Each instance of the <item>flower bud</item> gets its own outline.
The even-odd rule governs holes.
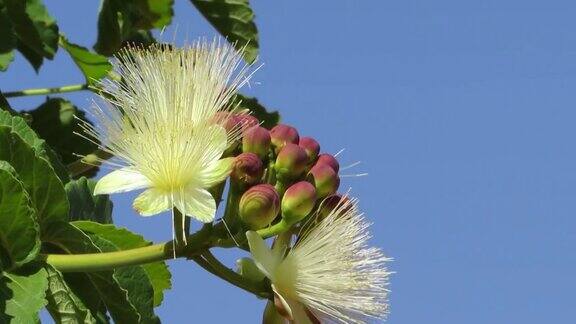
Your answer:
[[[236,261],[237,269],[238,274],[252,281],[257,282],[263,280],[265,276],[258,268],[253,259],[245,257],[239,259]]]
[[[239,120],[238,115],[232,113],[228,111],[219,111],[213,117],[212,121],[220,125],[225,129],[227,134],[230,134],[238,131],[239,127]],[[236,150],[239,145],[239,141],[237,140],[228,144],[228,146],[222,156],[232,156],[236,154]]]
[[[233,167],[231,174],[231,178],[239,182],[246,184],[251,185],[255,184],[259,182],[263,175],[264,169],[263,164],[261,160],[256,154],[252,153],[242,153],[236,157],[234,162]]]
[[[293,224],[303,219],[311,212],[315,205],[316,199],[316,191],[313,185],[305,181],[301,181],[289,187],[284,194],[281,205],[282,215],[283,219],[289,224]]]
[[[227,111],[217,111],[213,118],[213,121],[223,126],[228,133],[232,131],[236,126],[238,122],[238,120],[237,116]]]
[[[213,121],[220,124],[225,128],[227,132],[231,132],[239,128],[244,129],[260,124],[257,118],[249,114],[245,113],[235,113],[228,111],[219,111],[213,116]]]
[[[337,174],[339,170],[339,164],[335,157],[329,154],[320,154],[316,163],[316,165],[323,164],[329,165]]]
[[[322,201],[319,206],[318,210],[318,214],[321,220],[322,219],[323,219],[329,215],[338,205],[342,199],[342,196],[338,194],[334,194],[329,196],[322,200]]]
[[[322,200],[323,201],[319,204],[318,211],[318,216],[320,221],[325,218],[331,213],[335,213],[338,207],[338,212],[341,216],[347,213],[353,208],[355,208],[354,202],[350,200],[347,196],[342,196],[339,194],[335,194],[329,196]]]
[[[312,183],[315,187],[317,194],[318,198],[322,198],[330,195],[335,193],[338,188],[340,183],[340,179],[337,173],[333,169],[333,168],[326,164],[317,164],[308,172],[307,180]]]
[[[242,152],[251,152],[257,154],[261,159],[265,159],[268,155],[268,152],[270,148],[271,143],[271,139],[270,134],[268,130],[260,126],[252,126],[245,131],[243,135],[242,144]]]
[[[250,229],[255,230],[263,228],[269,225],[274,219],[278,213],[280,208],[280,199],[274,187],[268,184],[262,184],[249,188],[242,196],[239,205],[239,216],[243,223],[247,225]]]
[[[310,137],[304,137],[299,140],[299,146],[301,147],[305,150],[308,157],[308,163],[314,163],[314,162],[317,158],[320,150],[320,146],[318,142],[314,139]]]
[[[244,114],[240,114],[236,115],[239,124],[242,128],[243,129],[247,129],[251,127],[259,125],[259,120],[255,117],[252,115],[246,113]]]
[[[278,153],[287,143],[291,143],[296,144],[299,142],[299,137],[298,133],[296,129],[290,126],[282,124],[280,124],[272,128],[270,132],[272,145],[273,145]]]
[[[275,170],[279,179],[295,178],[302,174],[306,167],[308,158],[304,149],[295,144],[289,143],[282,148],[278,154],[274,167]]]

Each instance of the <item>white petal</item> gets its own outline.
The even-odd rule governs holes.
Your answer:
[[[257,232],[253,231],[247,231],[246,234],[251,253],[257,266],[269,279],[273,280],[273,274],[277,266],[277,264],[274,256],[264,241]]]
[[[279,265],[284,258],[292,237],[292,235],[288,230],[278,235],[274,242],[272,246],[272,250],[273,260],[274,264]]]
[[[182,214],[196,219],[202,222],[207,223],[212,222],[214,219],[216,211],[216,202],[210,193],[206,190],[193,187],[185,189],[174,195],[174,205]]]
[[[234,159],[233,157],[218,160],[214,162],[207,168],[201,172],[200,177],[200,181],[204,188],[208,188],[225,180],[232,170]]]
[[[196,130],[195,138],[200,142],[198,143],[202,149],[202,157],[200,162],[205,165],[212,163],[220,159],[223,153],[226,149],[228,145],[228,142],[226,130],[220,125],[213,125],[206,127],[201,127]]]
[[[151,184],[148,178],[131,168],[123,168],[111,172],[100,179],[97,183],[94,190],[94,195],[117,193],[130,191],[150,187]]]
[[[226,149],[228,145],[228,136],[225,128],[219,125],[215,125],[211,127],[212,138],[210,146],[214,148],[213,152],[214,154],[211,160],[215,160],[220,158],[222,154]]]
[[[167,210],[171,208],[172,206],[169,196],[164,193],[159,192],[156,188],[150,188],[142,193],[134,200],[133,204],[133,208],[137,211],[143,216],[151,216]]]

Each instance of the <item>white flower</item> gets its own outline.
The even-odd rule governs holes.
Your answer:
[[[84,128],[92,137],[100,139],[104,145],[103,149],[118,158],[121,162],[112,164],[116,169],[99,180],[93,194],[107,194],[147,189],[135,199],[133,206],[142,216],[150,216],[175,207],[183,214],[205,222],[213,221],[216,209],[215,201],[207,189],[225,179],[231,170],[232,158],[220,159],[231,141],[237,139],[240,131],[236,129],[227,134],[223,126],[227,122],[228,114],[220,112],[232,109],[230,101],[233,95],[249,78],[248,67],[242,63],[241,55],[228,45],[222,45],[216,40],[211,43],[199,41],[183,48],[175,48],[168,45],[155,45],[148,48],[129,47],[118,56],[114,66],[122,81],[108,80],[101,83],[104,105],[96,105],[92,112],[96,121],[95,128],[85,123]]]
[[[312,323],[308,313],[323,323],[365,323],[371,319],[384,319],[388,312],[387,296],[388,292],[387,286],[389,273],[385,267],[385,262],[389,261],[378,248],[366,246],[370,237],[368,230],[369,225],[358,211],[356,201],[343,198],[335,209],[325,218],[303,233],[286,255],[287,242],[282,243],[286,236],[280,236],[271,250],[256,232],[250,231],[246,233],[251,252],[258,267],[271,281],[276,300],[280,303],[288,318],[294,320],[297,324]]]

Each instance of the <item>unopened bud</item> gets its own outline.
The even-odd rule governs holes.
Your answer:
[[[321,219],[322,219],[326,218],[329,214],[337,208],[339,204],[342,199],[342,196],[338,194],[334,194],[329,196],[322,200],[318,209],[318,214]]]
[[[239,217],[250,229],[255,230],[263,228],[269,225],[274,219],[278,213],[280,208],[280,199],[277,192],[274,187],[268,184],[261,184],[250,188],[242,196],[239,205]]]
[[[319,221],[325,218],[332,213],[338,213],[338,218],[349,213],[356,208],[355,202],[346,196],[342,196],[338,194],[334,194],[329,196],[322,200],[318,208]]]
[[[335,193],[338,188],[340,183],[340,179],[337,173],[333,169],[333,168],[326,164],[317,164],[308,172],[307,180],[315,186],[318,198],[322,198],[330,195]]]
[[[304,137],[299,140],[299,146],[303,148],[305,150],[308,157],[308,162],[310,163],[314,163],[314,162],[317,158],[320,150],[320,146],[318,142],[314,139],[310,137]]]
[[[227,132],[231,132],[240,129],[244,129],[260,124],[257,118],[251,115],[244,113],[235,113],[228,111],[219,111],[213,116],[213,121],[220,124],[225,128]]]
[[[213,121],[223,126],[228,133],[232,131],[236,126],[238,122],[238,120],[237,116],[227,111],[217,111],[213,118]]]
[[[246,258],[241,258],[236,261],[237,268],[237,272],[242,276],[252,281],[257,282],[263,280],[265,276],[258,268],[253,259],[245,257]]]
[[[272,128],[270,132],[272,144],[275,148],[276,152],[280,151],[286,144],[290,143],[297,144],[299,141],[299,137],[298,133],[296,129],[290,126],[282,124],[279,124]]]
[[[255,117],[249,114],[240,114],[236,116],[236,117],[240,126],[243,128],[241,129],[246,129],[254,126],[259,125],[259,120]]]
[[[329,154],[320,154],[316,163],[316,165],[325,164],[330,166],[337,174],[339,171],[339,164],[335,157]]]
[[[278,154],[274,167],[275,170],[279,179],[295,178],[302,174],[306,167],[308,158],[304,149],[299,146],[295,144],[289,143],[282,148]]]
[[[227,134],[230,134],[238,131],[239,127],[238,124],[239,122],[238,115],[232,113],[228,111],[219,111],[213,117],[212,121],[222,126],[226,130]],[[237,140],[228,144],[228,146],[222,156],[232,156],[236,154],[236,150],[239,145],[239,141]]]
[[[303,219],[311,212],[315,205],[316,199],[316,191],[313,185],[305,181],[301,181],[289,187],[286,191],[283,197],[281,207],[283,219],[289,224],[293,224]]]
[[[263,175],[264,169],[263,164],[261,160],[256,154],[252,153],[242,153],[235,158],[235,159],[231,175],[232,179],[245,184],[251,185],[255,184],[259,182]]]
[[[270,147],[271,143],[271,139],[270,134],[268,130],[260,126],[252,126],[245,131],[243,135],[242,144],[242,152],[250,152],[254,153],[260,157],[261,159],[265,159],[267,157]]]

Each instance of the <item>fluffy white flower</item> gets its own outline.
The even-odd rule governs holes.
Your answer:
[[[286,253],[290,235],[279,237],[271,250],[256,232],[250,231],[246,233],[252,255],[258,267],[271,281],[276,301],[287,317],[298,324],[310,323],[314,320],[319,320],[323,323],[365,323],[371,319],[384,319],[388,312],[387,289],[389,273],[384,264],[390,260],[383,255],[380,249],[366,245],[370,237],[368,230],[369,225],[358,211],[356,201],[344,198],[330,214],[301,235],[293,247]]]
[[[225,179],[231,170],[232,158],[220,158],[230,142],[239,136],[239,129],[227,133],[223,125],[227,122],[228,114],[222,112],[233,108],[230,102],[233,95],[249,78],[248,67],[242,63],[241,55],[230,46],[216,41],[209,43],[199,41],[189,46],[178,48],[167,45],[157,45],[147,48],[129,47],[119,55],[114,65],[121,81],[109,79],[101,83],[103,104],[95,106],[92,112],[96,121],[96,126],[84,125],[89,135],[102,141],[104,150],[118,158],[122,162],[112,164],[116,169],[99,180],[95,188],[94,194],[106,194],[145,189],[135,200],[133,206],[142,216],[150,216],[175,207],[183,214],[205,222],[213,221],[216,209],[215,201],[207,189]]]

